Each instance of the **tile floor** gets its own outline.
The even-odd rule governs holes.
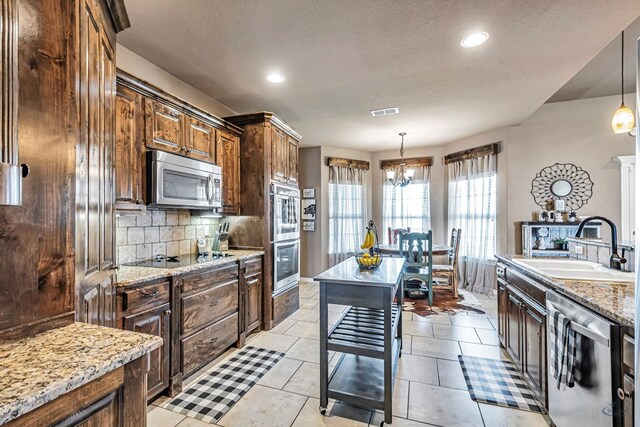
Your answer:
[[[394,427],[459,426],[499,427],[503,426],[542,427],[547,425],[542,415],[490,405],[478,404],[471,400],[457,358],[458,353],[489,357],[501,357],[496,330],[496,300],[494,296],[476,295],[482,304],[485,315],[461,313],[453,315],[443,314],[426,318],[404,312],[404,347],[397,374],[394,396]],[[325,417],[319,414],[319,372],[318,285],[311,282],[300,282],[301,309],[270,331],[255,334],[247,339],[250,345],[280,351],[286,354],[216,425],[223,427],[311,427],[317,426],[352,427],[379,426],[383,418],[382,413],[354,407],[331,401]],[[155,406],[167,398],[161,398],[148,407],[148,427],[193,427],[210,425]],[[334,321],[345,308],[331,305],[329,322]],[[232,349],[204,370],[226,359],[237,350]],[[337,355],[330,354],[330,366],[337,361]]]

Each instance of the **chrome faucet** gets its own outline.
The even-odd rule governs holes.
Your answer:
[[[609,267],[613,269],[622,270],[622,266],[628,261],[623,257],[618,254],[617,235],[617,228],[614,222],[607,218],[600,216],[593,216],[582,220],[579,226],[575,236],[576,238],[580,238],[583,230],[586,224],[594,220],[600,220],[607,223],[610,227],[611,231],[611,255],[609,259]]]

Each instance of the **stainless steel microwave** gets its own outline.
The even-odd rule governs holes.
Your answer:
[[[212,164],[160,151],[149,151],[147,155],[147,186],[149,205],[157,207],[172,207],[192,209],[208,209],[221,207],[222,176],[220,167]]]

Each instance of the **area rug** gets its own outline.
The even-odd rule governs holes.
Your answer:
[[[415,298],[404,298],[403,305],[403,311],[409,311],[423,317],[426,317],[443,313],[448,313],[453,314],[461,312],[470,312],[478,314],[486,314],[481,308],[481,303],[472,293],[462,290],[459,291],[458,298],[454,298],[450,288],[439,288],[435,287],[433,291],[433,306],[429,306],[428,298],[413,299]]]
[[[208,423],[213,424],[223,417],[236,402],[251,389],[260,378],[283,357],[284,353],[248,346],[223,364],[215,367],[187,389],[169,401],[160,406],[164,408]]]
[[[537,401],[527,386],[517,367],[512,362],[500,360],[459,355],[458,357],[466,382],[471,399],[479,403],[483,403],[540,413],[545,413],[544,409]]]

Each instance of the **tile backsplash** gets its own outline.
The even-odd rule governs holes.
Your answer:
[[[148,210],[145,214],[120,216],[116,218],[116,240],[118,263],[125,263],[152,258],[156,255],[161,254],[169,256],[193,253],[197,252],[196,238],[212,235],[220,220],[216,218],[204,218],[191,215],[189,210]]]
[[[606,267],[609,267],[609,258],[611,254],[610,244],[599,241],[592,241],[574,238],[569,238],[568,248],[570,253],[570,258],[574,259],[590,261],[599,263]],[[629,261],[622,266],[624,271],[635,271],[635,255],[633,245],[620,244],[618,248],[619,255],[623,256]]]

